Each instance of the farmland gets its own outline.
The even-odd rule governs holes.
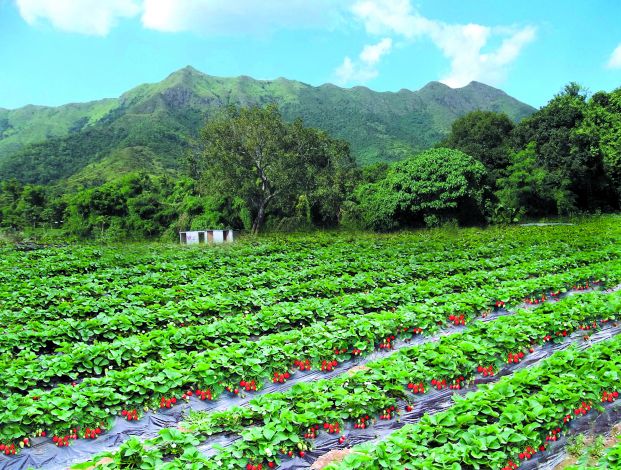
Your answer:
[[[0,247],[1,391],[4,405],[0,410],[0,468],[89,468],[96,464],[105,468],[307,468],[334,449],[354,449],[328,464],[330,468],[529,468],[557,453],[574,428],[608,413],[613,417],[619,393],[621,293],[615,289],[621,282],[621,219],[608,215],[570,225],[422,231],[387,235],[335,232],[248,238],[228,247],[187,247],[150,243],[118,245],[71,245],[24,251]],[[620,451],[614,446],[601,460],[611,462]]]

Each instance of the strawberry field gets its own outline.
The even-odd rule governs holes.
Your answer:
[[[496,469],[537,468],[559,453],[573,429],[600,416],[615,416],[621,385],[621,291],[621,219],[607,216],[567,226],[520,227],[427,231],[389,235],[334,233],[246,239],[227,247],[186,247],[152,244],[54,246],[26,252],[0,247],[1,394],[0,423],[0,468],[193,468],[294,469],[325,465],[329,468],[492,468]],[[613,448],[605,459],[619,458]]]

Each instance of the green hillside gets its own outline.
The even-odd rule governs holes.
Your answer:
[[[500,90],[475,82],[459,89],[452,89],[438,82],[431,82],[419,91],[376,92],[364,87],[346,89],[328,84],[317,87],[281,78],[271,81],[259,81],[249,77],[223,78],[209,76],[187,66],[158,83],[140,85],[117,98],[57,107],[28,106],[14,110],[0,109],[0,174],[2,178],[15,177],[24,182],[49,183],[67,179],[79,185],[95,184],[129,169],[155,171],[177,170],[190,138],[194,137],[207,119],[225,105],[249,106],[277,103],[286,119],[303,118],[307,125],[323,129],[335,136],[349,141],[355,156],[362,163],[399,160],[409,153],[427,148],[443,138],[456,118],[476,109],[503,111],[516,121],[532,113],[533,108],[512,98]]]

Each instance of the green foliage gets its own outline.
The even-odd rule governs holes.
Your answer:
[[[579,434],[569,438],[566,446],[567,452],[571,455],[575,457],[579,457],[584,452],[586,445],[585,438],[584,434]]]
[[[475,82],[456,91],[434,81],[416,93],[377,94],[361,87],[345,90],[330,85],[317,88],[285,80],[261,82],[246,78],[217,80],[187,67],[159,83],[137,87],[116,100],[60,108],[57,125],[46,125],[48,140],[39,142],[26,136],[29,118],[36,128],[51,109],[32,107],[14,111],[0,110],[0,172],[5,178],[0,194],[0,227],[13,231],[61,228],[73,235],[111,239],[150,237],[174,239],[176,230],[221,227],[291,231],[337,226],[383,230],[422,226],[433,227],[449,223],[474,224],[483,222],[514,223],[524,218],[574,215],[620,209],[621,199],[621,90],[595,93],[590,99],[581,87],[573,82],[541,109],[514,126],[513,120],[529,114],[528,108],[492,88]],[[421,163],[387,164],[413,155],[413,149],[429,147],[445,136],[451,122],[450,132],[441,145],[463,152],[459,158],[433,157]],[[138,194],[125,191],[126,175],[147,174],[153,185],[141,186]],[[300,117],[338,137],[346,137],[351,145],[322,131],[304,127]],[[357,170],[350,152],[360,161],[376,163]],[[250,108],[223,107],[225,103],[243,103]],[[205,118],[209,121],[200,135]]]
[[[586,94],[578,84],[570,83],[544,107],[518,124],[512,135],[516,151],[525,150],[531,143],[535,145],[529,151],[535,158],[534,165],[546,172],[545,179],[548,187],[557,188],[552,196],[557,214],[608,208],[617,205],[617,196],[610,191],[609,179],[605,172],[602,157],[599,153],[591,150],[598,145],[600,129],[591,127],[590,132],[581,131],[585,117],[594,103],[587,100]],[[541,212],[541,208],[534,206],[526,206],[525,210],[530,216]],[[554,214],[548,204],[542,211]]]
[[[253,219],[252,229],[256,234],[263,226],[266,218],[272,214],[280,218],[295,217],[300,220],[319,225],[333,225],[337,223],[341,204],[351,190],[356,173],[355,161],[350,157],[348,145],[344,142],[332,139],[323,132],[304,127],[301,121],[297,119],[292,125],[284,122],[277,108],[271,105],[265,108],[228,108],[222,116],[209,121],[202,133],[203,153],[195,167],[204,191],[219,194],[231,201],[243,201],[245,207]]]
[[[362,167],[362,183],[375,183],[385,178],[388,171],[390,167],[388,163],[384,162],[378,162],[373,164]]]
[[[223,199],[193,196],[194,184],[191,180],[151,176],[139,172],[123,176],[97,187],[60,195],[49,188],[20,184],[14,180],[2,183],[0,187],[0,227],[13,230],[53,229],[60,228],[67,234],[111,240],[154,238],[160,237],[173,227],[177,226],[185,220],[187,226],[179,227],[184,229],[203,223],[213,223],[219,226],[226,225],[226,216],[235,221],[231,211],[227,211]],[[167,233],[168,238],[176,239],[176,233]]]
[[[568,439],[567,449],[570,454],[576,458],[576,464],[567,467],[567,470],[582,470],[613,469],[618,468],[621,462],[620,453],[621,445],[615,444],[613,439],[612,443],[607,444],[606,439],[603,435],[598,435],[588,443],[585,434],[579,434]]]
[[[617,198],[621,198],[621,87],[609,93],[599,92],[592,96],[583,121],[576,132],[578,136],[587,139],[595,137],[595,143],[590,146],[589,150],[594,158],[601,158],[605,173],[610,180]]]
[[[500,189],[495,193],[505,218],[515,222],[525,215],[544,216],[550,214],[558,214],[567,215],[575,211],[574,195],[569,188],[572,181],[565,179],[560,181],[537,163],[536,143],[532,142],[524,149],[512,155],[510,165],[507,169],[507,177],[498,179],[497,185]]]
[[[475,158],[484,164],[491,178],[492,183],[499,177],[503,175],[505,170],[509,164],[509,140],[514,124],[507,115],[489,111],[481,111],[477,110],[467,114],[453,122],[449,136],[438,145],[459,150]]]
[[[440,148],[424,152],[394,165],[389,169],[385,178],[377,182],[363,185],[358,188],[355,195],[358,205],[357,209],[364,227],[376,230],[389,230],[403,227],[422,226],[436,226],[453,219],[465,225],[483,221],[485,167],[473,158],[457,150]]]

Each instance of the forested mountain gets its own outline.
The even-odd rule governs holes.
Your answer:
[[[70,186],[95,185],[130,170],[144,170],[157,173],[178,171],[188,146],[208,118],[227,105],[245,106],[276,103],[287,121],[301,117],[307,125],[325,130],[333,136],[347,140],[351,145],[353,154],[359,162],[394,161],[431,146],[446,136],[455,118],[477,109],[503,112],[516,122],[534,112],[533,108],[492,87],[476,82],[459,89],[453,89],[438,82],[431,82],[418,91],[376,92],[364,87],[345,89],[329,84],[316,87],[282,78],[271,81],[259,81],[249,77],[225,78],[212,77],[186,66],[158,83],[140,85],[117,98],[55,107],[28,106],[14,110],[0,109],[0,179],[16,178],[23,182],[45,184],[66,180]]]

